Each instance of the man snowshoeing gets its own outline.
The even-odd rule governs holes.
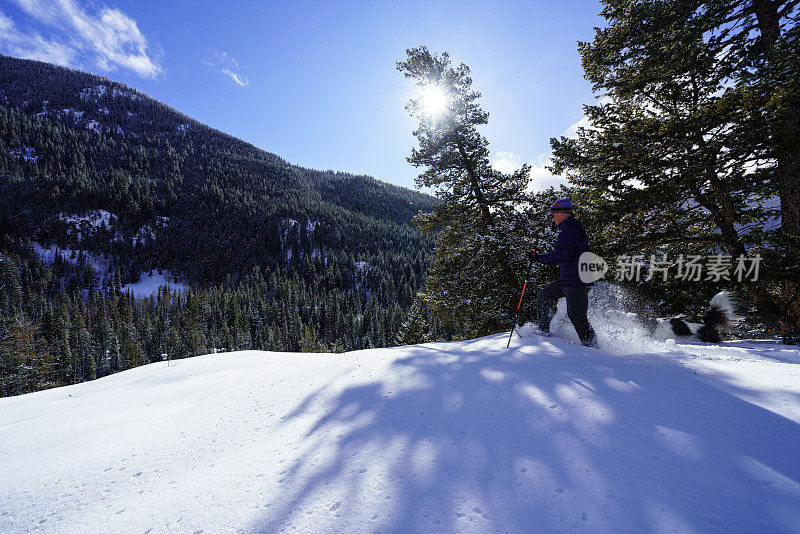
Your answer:
[[[538,326],[542,333],[549,333],[551,320],[555,312],[557,302],[560,297],[566,297],[567,313],[583,345],[597,348],[596,335],[587,318],[588,302],[588,293],[593,284],[584,284],[579,277],[579,258],[582,253],[588,251],[588,237],[581,223],[574,217],[571,202],[567,198],[556,201],[551,207],[550,214],[559,232],[554,252],[540,255],[529,251],[529,260],[545,264],[559,264],[560,278],[544,287],[537,296],[538,314]]]

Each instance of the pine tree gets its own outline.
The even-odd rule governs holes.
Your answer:
[[[120,371],[120,347],[119,336],[115,333],[111,336],[107,354],[108,367],[112,373]]]
[[[174,324],[169,327],[166,339],[166,351],[169,359],[179,359],[185,357],[180,340],[180,337]]]
[[[94,380],[96,377],[96,365],[95,360],[91,352],[90,339],[83,313],[80,305],[80,301],[74,299],[71,316],[70,327],[70,336],[72,356],[74,364],[76,381]]]
[[[21,311],[15,311],[13,316],[9,322],[7,336],[4,341],[0,339],[0,352],[6,353],[15,363],[12,368],[16,370],[16,374],[7,377],[11,379],[9,384],[4,387],[9,389],[8,394],[25,393],[59,385],[56,375],[58,364],[55,358],[40,348],[37,338],[36,330],[32,322]]]
[[[464,336],[484,335],[507,328],[515,315],[515,296],[521,285],[521,276],[527,266],[526,253],[538,232],[532,224],[528,210],[531,199],[526,191],[530,168],[526,165],[510,175],[492,168],[489,162],[488,142],[478,131],[478,126],[488,123],[488,113],[482,110],[478,102],[480,93],[472,89],[470,70],[466,65],[453,66],[447,53],[436,56],[423,47],[407,50],[407,59],[397,64],[398,70],[416,82],[421,94],[407,105],[407,110],[419,119],[419,125],[414,134],[419,143],[408,159],[409,163],[426,169],[416,180],[417,186],[434,187],[441,202],[432,212],[420,213],[413,219],[417,228],[427,233],[436,233],[435,249],[426,281],[424,296],[426,306],[448,326],[461,328]]]
[[[308,326],[302,327],[303,333],[299,341],[299,351],[302,352],[309,353],[328,352],[328,351],[315,332],[312,328]]]
[[[119,315],[120,319],[119,334],[119,350],[120,370],[125,370],[134,368],[144,363],[143,359],[137,339],[137,333],[135,328],[131,306],[131,299],[128,293],[119,297],[118,302]]]
[[[59,365],[59,380],[65,383],[75,383],[77,371],[75,366],[70,343],[70,330],[71,326],[70,321],[68,303],[63,297],[55,309],[54,325],[55,337],[53,346]]]
[[[399,345],[407,345],[423,343],[434,341],[432,337],[431,330],[426,317],[426,313],[424,300],[419,292],[417,297],[410,308],[406,318],[399,330],[396,337],[396,343]]]
[[[96,348],[96,360],[95,365],[99,375],[104,376],[110,373],[110,355],[113,333],[106,315],[104,302],[99,304],[94,320],[92,323],[92,338]]]
[[[8,396],[15,395],[22,392],[22,386],[20,378],[22,361],[17,356],[17,347],[18,341],[12,330],[14,327],[14,318],[0,314],[0,396]]]
[[[185,331],[185,344],[187,348],[187,353],[192,356],[202,354],[206,347],[202,325],[202,311],[196,294],[190,291],[187,295],[186,306],[184,313],[186,326]]]
[[[760,281],[743,284],[743,290],[765,320],[776,311],[800,325],[800,126],[800,30],[788,21],[798,13],[798,2],[761,0],[653,1],[605,0],[602,14],[609,23],[596,31],[594,42],[579,44],[584,69],[596,92],[607,98],[584,109],[592,127],[581,129],[577,138],[552,139],[555,173],[568,175],[577,187],[575,194],[579,204],[585,206],[606,254],[670,253],[673,259],[682,253],[727,253],[734,256],[759,253],[765,258]],[[782,229],[769,230],[770,220],[781,214]],[[775,198],[780,199],[780,211],[770,206]],[[669,290],[690,292],[684,287]]]

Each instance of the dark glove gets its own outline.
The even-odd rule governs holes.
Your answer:
[[[539,254],[531,250],[531,251],[528,252],[528,256],[529,262],[533,263],[534,262],[538,262]]]

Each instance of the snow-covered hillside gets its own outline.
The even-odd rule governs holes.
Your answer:
[[[135,283],[126,284],[122,288],[123,292],[131,291],[136,298],[145,298],[157,294],[160,288],[165,287],[172,291],[178,291],[184,293],[189,292],[189,286],[180,282],[175,281],[173,276],[167,271],[161,271],[163,272],[143,273],[139,281]]]
[[[0,532],[189,532],[800,532],[800,350],[770,342],[733,342],[720,345],[651,343],[647,353],[621,355],[585,348],[558,338],[542,338],[524,331],[506,348],[507,333],[467,342],[442,343],[339,354],[226,353],[148,365],[87,383],[0,400]]]

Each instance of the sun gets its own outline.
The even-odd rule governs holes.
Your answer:
[[[426,85],[423,89],[419,98],[421,111],[426,115],[430,117],[435,118],[447,111],[449,103],[449,99],[446,91],[438,85]]]

